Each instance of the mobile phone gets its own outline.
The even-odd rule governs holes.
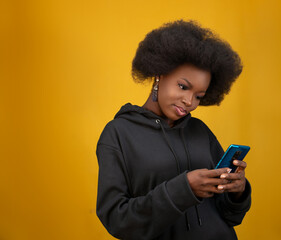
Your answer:
[[[235,172],[235,171],[237,168],[237,166],[233,165],[233,160],[237,159],[238,160],[243,160],[246,155],[250,149],[250,147],[249,146],[239,145],[231,144],[233,145],[230,145],[225,153],[215,168],[215,169],[219,168],[223,168],[227,167],[231,169],[231,173]]]

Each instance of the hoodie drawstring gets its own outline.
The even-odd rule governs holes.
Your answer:
[[[191,230],[190,229],[190,226],[189,221],[187,215],[187,213],[185,213],[185,218],[187,231]]]
[[[195,208],[198,222],[199,226],[202,226],[202,221],[199,214],[198,206],[196,205],[195,204]]]
[[[189,150],[188,152],[186,141],[184,137],[184,132],[182,127],[180,130],[181,137],[184,144],[184,147],[187,157],[188,170],[191,170],[192,169],[191,164]],[[199,214],[198,206],[196,205],[195,204],[195,208],[198,222],[199,226],[202,226],[202,221]]]
[[[188,151],[186,142],[184,136],[183,128],[180,129],[180,133],[183,143],[184,143],[184,147],[187,158],[187,164],[188,166],[187,168],[190,172],[191,166],[191,164],[189,151]]]
[[[171,145],[167,136],[164,128],[160,120],[158,119],[156,119],[156,123],[160,125],[164,138],[168,145],[170,149],[173,154],[177,164],[177,169],[179,175],[181,173],[179,161],[175,152]],[[181,138],[183,142],[184,147],[187,158],[187,163],[188,169],[190,172],[191,168],[191,165],[190,156],[184,136],[183,128],[181,128],[180,131]],[[199,214],[198,206],[196,205],[195,204],[195,208],[198,222],[199,226],[202,226],[202,221]],[[185,213],[185,217],[186,225],[188,232],[190,229],[190,225],[188,220],[187,213]]]
[[[169,147],[172,152],[177,163],[177,169],[179,175],[181,172],[180,168],[179,161],[176,154],[171,145],[167,137],[166,133],[162,124],[160,120],[158,119],[157,118],[156,123],[160,125],[164,136],[164,138],[166,141]]]

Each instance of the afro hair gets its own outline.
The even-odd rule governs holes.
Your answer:
[[[201,69],[211,72],[211,83],[203,99],[201,99],[200,104],[205,106],[212,105],[219,105],[226,95],[230,90],[232,84],[240,74],[243,68],[240,57],[231,47],[228,43],[221,39],[209,29],[203,28],[197,23],[193,21],[186,21],[181,20],[164,24],[163,26],[148,33],[144,39],[139,45],[132,63],[132,77],[137,82],[142,82],[153,79],[156,76],[164,75],[169,73],[179,66],[186,63],[192,64]]]

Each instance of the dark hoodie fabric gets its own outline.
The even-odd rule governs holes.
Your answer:
[[[113,120],[107,124],[101,135],[97,145],[97,154],[99,166],[99,172],[97,206],[97,214],[103,224],[110,234],[119,239],[130,240],[148,240],[152,239],[171,240],[198,239],[202,240],[237,239],[233,226],[240,224],[250,207],[251,201],[251,189],[247,180],[245,192],[240,202],[233,202],[228,193],[216,194],[210,198],[202,199],[195,196],[190,187],[186,175],[188,171],[205,168],[212,169],[223,155],[224,151],[214,135],[204,123],[198,119],[193,118],[190,114],[176,122],[175,126],[171,128],[162,118],[143,108],[128,103],[122,107]]]

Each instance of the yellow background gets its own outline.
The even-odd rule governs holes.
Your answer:
[[[192,114],[205,121],[217,136],[224,148],[233,143],[250,145],[252,149],[246,159],[248,164],[247,175],[253,187],[253,199],[252,208],[245,218],[242,225],[236,228],[239,239],[281,239],[280,219],[281,209],[280,177],[281,165],[280,161],[281,109],[280,105],[281,9],[280,0],[195,0],[174,0],[117,0],[85,0],[5,1],[1,0],[0,5],[0,127],[1,138],[0,183],[0,240],[71,240],[112,239],[101,224],[95,214],[98,166],[95,154],[97,140],[105,124],[110,121],[121,106],[127,102],[142,105],[146,99],[150,90],[150,85],[136,85],[130,77],[131,62],[138,44],[144,37],[147,32],[169,21],[180,19],[193,19],[214,30],[223,38],[227,40],[240,55],[245,65],[242,75],[234,85],[232,90],[220,107],[201,107]]]

